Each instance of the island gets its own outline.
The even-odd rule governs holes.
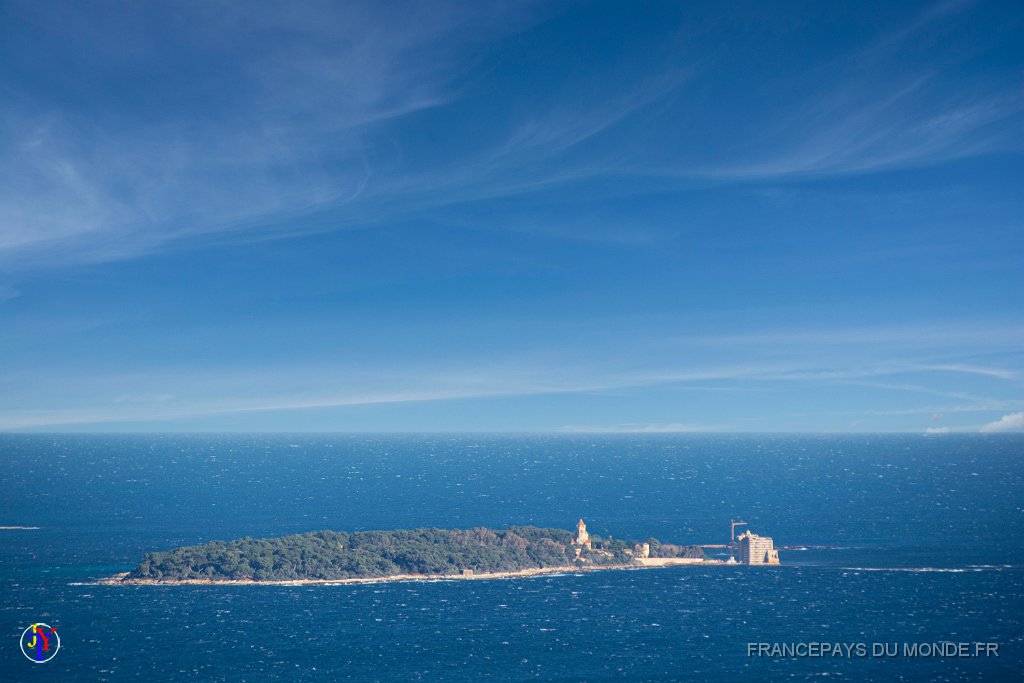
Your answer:
[[[231,541],[218,541],[145,554],[133,570],[101,582],[125,584],[280,584],[349,583],[421,579],[498,578],[580,570],[640,568],[676,564],[701,564],[707,562],[700,546],[663,544],[652,538],[640,543],[589,535],[582,518],[575,533],[566,530],[519,525],[502,530],[479,528],[460,530],[422,528],[407,530],[347,532],[320,531],[267,539],[244,538]]]

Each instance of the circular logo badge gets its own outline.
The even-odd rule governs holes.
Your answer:
[[[20,645],[23,653],[26,657],[35,663],[45,663],[55,656],[60,646],[60,641],[56,629],[44,623],[36,623],[26,628],[21,637]]]

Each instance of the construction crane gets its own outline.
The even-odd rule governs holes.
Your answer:
[[[731,520],[731,545],[735,548],[736,542],[735,528],[738,526],[743,526],[748,524],[746,522],[742,521]]]

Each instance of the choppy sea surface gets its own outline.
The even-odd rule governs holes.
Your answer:
[[[0,531],[0,681],[673,680],[1022,680],[1024,642],[1024,436],[577,436],[168,435],[96,436],[0,434],[0,525],[40,528]],[[119,587],[90,585],[89,581],[131,568],[142,552],[219,539],[325,530],[532,525],[571,528],[580,516],[599,535],[680,543],[727,542],[730,518],[740,518],[784,548],[781,567],[689,567],[584,573],[501,580],[416,582],[353,586]],[[999,656],[748,656],[748,643],[860,643],[867,646],[946,641],[998,643]],[[22,656],[18,637],[34,621],[58,627],[62,647],[54,660],[37,666]]]

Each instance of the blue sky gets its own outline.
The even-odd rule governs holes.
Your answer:
[[[1024,43],[1024,8],[1018,2],[862,3],[217,3],[0,2],[0,430],[561,431],[1024,431]]]

